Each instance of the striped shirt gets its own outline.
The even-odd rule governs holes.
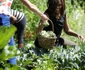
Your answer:
[[[15,23],[17,23],[23,19],[24,15],[25,14],[16,10],[11,9],[10,12],[10,14],[17,18],[17,22]]]

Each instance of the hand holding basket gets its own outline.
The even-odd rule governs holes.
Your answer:
[[[54,47],[56,40],[57,37],[56,36],[54,32],[54,26],[51,20],[49,20],[52,26],[52,31],[46,31],[42,29],[41,31],[38,35],[38,41],[40,46],[46,49],[52,49]],[[47,23],[47,22],[46,21],[46,23]],[[44,22],[44,24],[45,24],[45,23]]]

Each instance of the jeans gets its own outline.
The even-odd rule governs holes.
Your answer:
[[[10,26],[10,17],[8,15],[0,14],[0,25],[6,26]],[[10,58],[9,61],[10,64],[16,64],[16,58],[14,57],[12,58]],[[12,37],[9,42],[8,44],[11,46],[14,46],[15,45],[14,40],[14,38]]]

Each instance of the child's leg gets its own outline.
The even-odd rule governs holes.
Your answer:
[[[18,42],[18,46],[19,50],[21,48],[23,48],[23,39],[24,33],[26,22],[26,17],[24,16],[22,20],[16,23],[14,23],[14,25],[17,29],[16,33]]]

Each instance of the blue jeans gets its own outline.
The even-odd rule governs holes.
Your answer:
[[[6,26],[10,26],[10,17],[8,15],[0,14],[0,25]],[[10,58],[9,61],[10,64],[16,64],[16,58],[14,57],[12,58]],[[9,42],[8,44],[11,46],[14,46],[15,45],[14,40],[14,38],[12,37]]]
[[[10,64],[16,64],[16,57],[12,57],[14,58],[10,58],[9,61]],[[12,37],[9,42],[8,44],[13,47],[15,45],[14,38]]]
[[[10,17],[8,15],[0,14],[0,25],[6,26],[10,26]]]

